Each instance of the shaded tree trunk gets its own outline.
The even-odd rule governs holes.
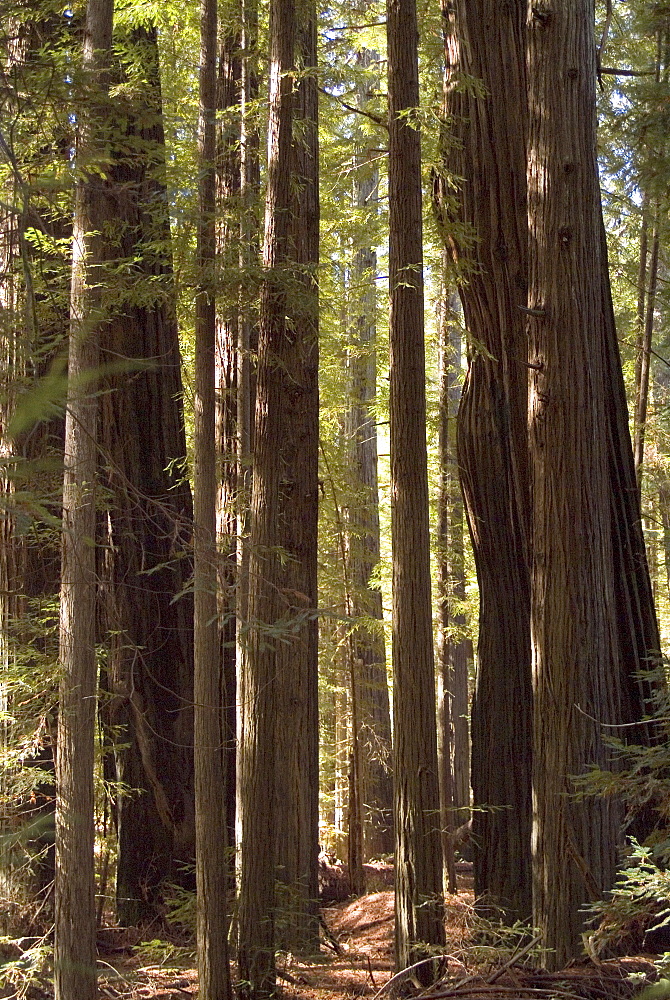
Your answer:
[[[239,93],[240,114],[239,131],[239,273],[242,279],[239,284],[236,371],[227,378],[231,384],[234,379],[236,390],[235,433],[238,477],[236,486],[237,502],[236,655],[236,751],[235,772],[236,812],[236,844],[238,851],[241,842],[242,800],[238,776],[243,739],[244,703],[244,658],[249,580],[249,536],[252,481],[255,388],[255,355],[258,337],[258,306],[257,302],[260,234],[259,216],[260,172],[258,127],[255,106],[259,93],[258,60],[258,10],[256,0],[242,0],[240,24]],[[237,81],[237,70],[234,57],[228,64],[228,82]]]
[[[512,919],[528,919],[531,911],[530,830],[531,705],[528,549],[528,479],[525,423],[527,403],[526,338],[522,308],[526,306],[527,260],[527,224],[525,202],[525,130],[526,124],[524,46],[526,10],[522,2],[503,5],[490,0],[445,6],[446,42],[446,107],[454,122],[455,140],[448,139],[448,168],[464,179],[456,218],[451,214],[449,194],[437,186],[438,208],[457,264],[466,279],[459,288],[470,342],[470,359],[458,417],[458,459],[480,590],[478,665],[472,711],[473,840],[476,896],[489,896]],[[482,79],[486,97],[469,85],[459,85],[468,78]],[[465,236],[472,227],[477,239]]]
[[[101,362],[123,371],[107,378],[100,404],[100,438],[103,455],[102,480],[112,500],[104,522],[105,542],[100,569],[106,592],[105,610],[110,636],[107,685],[111,696],[100,708],[106,725],[119,729],[115,754],[118,780],[134,792],[118,796],[116,804],[119,851],[117,870],[117,918],[125,925],[154,921],[162,915],[162,884],[184,878],[179,864],[192,864],[195,851],[193,769],[193,679],[192,596],[183,594],[192,570],[189,546],[192,496],[185,475],[186,447],[183,420],[179,343],[169,242],[169,221],[164,172],[165,158],[156,28],[136,28],[126,39],[126,61],[120,70],[131,98],[115,103],[115,126],[125,141],[114,148],[106,193],[113,264],[132,262],[133,289],[121,290],[122,306],[106,325],[101,342]],[[141,94],[131,92],[136,80],[142,81]]]
[[[89,107],[80,109],[76,156],[83,171],[77,184],[73,228],[73,247],[63,503],[63,522],[61,575],[60,658],[62,677],[60,691],[56,769],[56,850],[54,984],[56,1000],[94,1000],[97,995],[94,888],[94,795],[93,778],[97,666],[95,642],[96,596],[95,550],[97,437],[96,427],[98,403],[94,385],[98,369],[100,327],[104,321],[101,292],[103,277],[100,270],[103,257],[104,201],[101,178],[91,167],[101,155],[105,159],[104,123],[107,119],[106,71],[112,40],[113,4],[110,0],[88,0],[84,30],[82,66],[94,93]]]
[[[435,816],[439,814],[429,542],[425,417],[425,355],[423,314],[421,149],[417,123],[409,117],[419,104],[416,8],[412,0],[389,0],[387,11],[389,119],[389,280],[391,303],[389,326],[390,354],[390,415],[393,575],[394,770],[395,777],[396,893],[396,964],[399,970],[425,957],[431,946],[444,944],[441,847]]]
[[[318,952],[318,679],[317,570],[319,406],[318,385],[318,296],[317,271],[319,256],[318,110],[316,10],[312,3],[296,8],[296,58],[300,77],[293,96],[292,204],[290,241],[295,261],[295,286],[287,291],[285,340],[282,357],[284,372],[281,457],[283,466],[278,512],[280,543],[288,555],[280,575],[280,612],[290,637],[277,646],[278,716],[280,723],[276,736],[275,819],[275,858],[278,887],[277,944],[296,952]]]
[[[241,167],[240,144],[242,100],[242,71],[241,32],[224,30],[219,55],[217,91],[217,107],[220,117],[217,139],[217,271],[223,288],[217,299],[216,378],[216,438],[220,469],[220,484],[217,508],[219,641],[224,682],[226,810],[227,843],[230,849],[234,848],[236,836],[237,636],[240,594],[237,572],[241,562],[241,540],[243,520],[243,472],[241,442],[245,431],[238,428],[239,418],[248,429],[247,409],[237,395],[245,392],[244,355],[248,350],[243,341],[244,318],[240,304]],[[235,889],[234,870],[231,865],[231,890]]]
[[[457,414],[460,397],[461,333],[458,323],[458,295],[453,291],[448,291],[445,283],[441,308],[439,335],[440,420],[439,429],[440,488],[438,500],[437,548],[439,557],[438,576],[438,601],[439,625],[437,651],[438,729],[438,752],[440,783],[441,828],[445,882],[451,893],[456,892],[454,853],[452,835],[456,828],[467,821],[470,801],[469,769],[468,682],[468,643],[463,633],[466,618],[461,607],[454,607],[455,601],[463,602],[465,595],[464,513],[459,481],[456,469],[456,434]]]
[[[644,546],[607,266],[605,235],[600,209],[595,152],[595,71],[590,34],[592,8],[564,4],[531,11],[528,82],[524,83],[526,10],[508,4],[497,16],[486,6],[456,5],[456,26],[469,76],[483,77],[486,95],[464,119],[478,125],[470,131],[458,115],[454,116],[464,155],[456,172],[466,175],[460,218],[478,229],[477,262],[466,288],[481,288],[468,309],[468,289],[463,294],[468,328],[479,332],[467,382],[479,392],[478,423],[471,410],[471,430],[484,428],[494,413],[500,427],[488,451],[487,476],[469,480],[475,470],[461,448],[465,490],[482,595],[480,643],[508,628],[510,612],[499,599],[486,618],[481,542],[487,519],[482,499],[491,496],[491,466],[503,474],[493,482],[526,482],[514,475],[526,430],[526,405],[510,406],[510,394],[488,395],[475,373],[528,369],[532,378],[533,549],[523,561],[524,544],[504,547],[501,570],[512,574],[503,589],[522,598],[521,617],[525,614],[524,568],[533,560],[532,630],[535,668],[535,741],[534,793],[536,797],[534,922],[544,928],[549,947],[556,946],[559,964],[577,950],[580,927],[579,905],[605,888],[613,870],[618,804],[589,800],[573,804],[565,794],[573,786],[568,775],[582,772],[589,760],[608,763],[600,737],[600,721],[638,721],[651,710],[657,679],[639,673],[657,662],[659,642]],[[531,328],[530,354],[526,354],[523,333],[492,346],[478,318],[503,292],[510,300],[502,315],[516,317],[515,305]],[[512,510],[526,539],[524,489],[508,489],[507,502],[489,520],[503,522]],[[527,859],[527,812],[521,808],[509,832]],[[471,165],[487,161],[478,149],[492,135],[498,155],[483,173],[468,174]],[[533,103],[528,125],[528,181],[518,171],[524,139],[526,93]],[[478,745],[490,737],[477,729],[477,703],[473,715],[473,785],[477,802]],[[514,248],[524,247],[526,191],[532,254],[530,271]],[[527,803],[528,753],[516,758],[519,786]],[[646,744],[659,738],[653,724],[635,728],[635,738]],[[462,228],[449,230],[458,257],[467,257]],[[635,817],[637,832],[650,829],[648,815]],[[501,199],[496,164],[511,196]],[[489,839],[485,862],[496,856],[498,843]],[[484,712],[502,700],[494,694],[483,699]],[[522,733],[529,703],[524,679]],[[510,206],[518,213],[507,228],[503,224]],[[480,285],[481,276],[498,275],[496,283]],[[449,224],[449,200],[443,197],[444,217]],[[467,412],[467,384],[461,415]],[[583,653],[590,642],[598,652]],[[453,44],[448,37],[448,64]]]
[[[591,766],[610,763],[600,726],[619,722],[621,667],[617,640],[607,436],[596,430],[607,426],[608,373],[600,334],[602,257],[600,203],[596,157],[595,58],[592,34],[593,8],[589,0],[577,4],[555,3],[548,22],[534,16],[529,32],[529,305],[539,313],[529,319],[529,358],[533,366],[530,385],[529,436],[533,483],[532,625],[534,704],[534,923],[542,930],[550,967],[560,968],[581,952],[582,907],[612,886],[621,809],[616,799],[572,799],[573,777]]]
[[[642,471],[644,456],[650,377],[652,345],[658,277],[660,233],[659,228],[658,207],[656,207],[655,217],[653,226],[648,268],[644,275],[643,284],[643,320],[638,335],[638,356],[636,364],[635,433],[634,450],[635,467],[638,484],[641,487]],[[641,254],[641,272],[642,270],[642,252]]]
[[[275,740],[278,702],[277,675],[282,609],[278,594],[281,583],[280,562],[277,548],[283,540],[278,521],[284,464],[282,455],[285,391],[291,391],[284,359],[290,340],[286,322],[287,296],[285,277],[281,272],[289,261],[293,96],[295,13],[293,0],[274,0],[270,8],[270,115],[268,129],[268,173],[263,264],[266,274],[261,291],[251,523],[247,636],[244,661],[242,745],[241,749],[242,855],[239,907],[238,966],[244,994],[254,1000],[271,996],[275,987],[275,819],[267,804],[276,798]]]
[[[5,764],[0,779],[0,789],[6,803],[0,826],[0,879],[5,899],[20,900],[26,895],[39,903],[34,934],[53,922],[55,776],[54,761],[57,692],[45,674],[57,656],[58,592],[60,587],[60,535],[44,516],[45,511],[58,515],[62,496],[63,420],[45,399],[38,403],[31,395],[52,369],[68,329],[68,261],[42,246],[38,252],[28,243],[26,229],[38,222],[46,239],[68,241],[72,220],[53,208],[53,176],[39,173],[40,165],[49,160],[66,162],[67,152],[55,118],[53,142],[34,148],[36,116],[44,101],[61,97],[58,82],[44,82],[54,58],[52,50],[68,32],[53,19],[35,20],[27,6],[21,16],[7,17],[3,24],[2,76],[7,82],[5,114],[11,113],[12,129],[2,137],[10,171],[3,186],[3,207],[0,213],[0,366],[2,385],[0,409],[1,444],[0,587],[0,699],[3,713],[0,740],[5,751],[29,740],[34,749],[18,766]],[[5,682],[21,666],[25,680],[33,670],[41,677],[43,698],[33,719],[14,709],[12,689]],[[18,794],[13,781],[19,768],[24,789],[27,768],[34,768],[34,788]],[[11,908],[6,908],[2,920],[5,935],[14,933]],[[24,182],[28,172],[34,178],[29,186]]]
[[[196,847],[197,934],[199,996],[204,1000],[232,1000],[227,944],[227,895],[226,792],[224,778],[224,750],[227,736],[223,715],[224,692],[217,619],[217,557],[216,534],[217,472],[215,429],[215,371],[216,337],[215,263],[216,249],[216,142],[217,0],[202,0],[199,93],[199,208],[197,242],[198,283],[195,310],[194,539],[194,752]]]

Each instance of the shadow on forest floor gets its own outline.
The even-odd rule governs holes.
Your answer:
[[[393,980],[394,909],[392,865],[377,865],[370,872],[370,886],[378,891],[322,908],[323,926],[321,955],[310,962],[283,955],[278,962],[280,993],[287,1000],[339,1000],[346,997],[365,996],[394,1000],[405,997],[464,1000],[630,1000],[657,977],[655,967],[648,957],[623,958],[595,963],[589,960],[553,974],[532,966],[529,957],[523,955],[522,944],[505,944],[493,934],[483,934],[474,915],[471,866],[464,862],[458,866],[458,893],[447,897],[447,941],[440,981],[422,992],[410,978]],[[137,947],[104,949],[99,962],[99,997],[115,1000],[186,1000],[197,997],[197,979],[192,952],[157,941]],[[50,993],[33,985],[23,995],[29,1000],[48,1000]],[[0,998],[17,997],[16,992],[0,986]]]

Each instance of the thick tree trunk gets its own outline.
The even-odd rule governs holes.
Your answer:
[[[275,987],[275,818],[268,804],[276,801],[276,740],[278,648],[284,636],[275,634],[284,609],[278,596],[282,578],[278,548],[284,537],[277,518],[281,508],[281,485],[284,474],[283,446],[284,408],[296,392],[284,360],[291,336],[286,320],[287,294],[285,275],[281,273],[289,259],[290,216],[292,204],[291,180],[295,14],[293,0],[273,0],[270,10],[270,114],[268,130],[268,173],[264,249],[265,280],[262,287],[258,355],[254,460],[251,523],[248,610],[242,705],[243,717],[241,758],[242,858],[239,903],[239,932],[238,965],[245,995],[256,1000],[271,996]]]
[[[455,220],[449,210],[450,195],[437,188],[438,204],[457,265],[466,279],[460,289],[471,346],[470,362],[458,415],[458,459],[480,590],[478,666],[472,712],[473,843],[475,847],[475,891],[492,899],[512,919],[528,919],[531,907],[530,834],[531,705],[528,550],[528,480],[525,424],[527,401],[526,339],[523,311],[526,304],[527,221],[525,203],[525,3],[498,4],[495,0],[459,1],[445,8],[447,73],[446,104],[456,135],[449,143],[448,168],[465,179]],[[482,79],[484,94],[461,82],[468,78]],[[463,227],[475,229],[475,239],[465,238]]]
[[[106,544],[99,569],[105,586],[107,626],[111,634],[107,671],[111,699],[100,706],[105,723],[120,730],[116,752],[117,779],[134,792],[119,796],[116,804],[119,847],[117,874],[117,916],[124,925],[155,921],[162,913],[161,884],[180,878],[179,863],[192,863],[195,850],[192,745],[193,598],[182,593],[192,572],[188,544],[192,511],[190,490],[183,474],[186,452],[181,395],[182,389],[176,312],[169,245],[169,223],[164,173],[164,144],[156,30],[137,28],[125,39],[127,59],[119,71],[130,87],[135,73],[145,82],[141,94],[115,106],[116,126],[126,141],[114,149],[107,190],[108,231],[113,234],[115,263],[133,261],[135,301],[107,323],[101,342],[101,361],[109,366],[122,365],[123,373],[106,378],[106,392],[101,395],[99,431],[104,461],[101,478],[112,500],[105,520]]]
[[[283,346],[284,373],[281,456],[283,465],[278,522],[280,544],[288,554],[280,576],[280,613],[290,634],[277,647],[278,730],[276,735],[275,822],[275,858],[278,888],[277,945],[301,953],[318,952],[318,696],[317,563],[319,407],[318,384],[318,298],[317,269],[319,256],[318,117],[318,93],[316,39],[316,10],[311,3],[298,8],[296,31],[296,57],[301,75],[293,97],[292,208],[290,243],[294,249],[296,289],[288,292],[285,342]]]
[[[56,850],[54,984],[56,1000],[93,1000],[97,997],[94,888],[94,796],[93,777],[97,667],[95,641],[96,601],[95,530],[96,517],[97,439],[96,427],[98,403],[94,385],[98,369],[100,328],[104,321],[101,292],[103,277],[99,270],[103,258],[104,202],[101,177],[89,165],[106,152],[101,130],[108,116],[105,73],[112,41],[113,3],[109,0],[88,0],[83,42],[83,72],[89,77],[94,97],[87,109],[80,109],[77,149],[78,161],[85,165],[77,186],[73,226],[73,248],[63,502],[63,532],[61,575],[60,656],[61,676],[56,767]]]
[[[534,13],[529,29],[529,306],[538,313],[529,319],[529,359],[533,365],[530,388],[529,436],[533,483],[532,631],[534,703],[534,924],[541,929],[550,967],[561,968],[581,952],[582,907],[611,887],[614,876],[620,809],[615,799],[574,800],[572,776],[610,761],[600,727],[620,720],[620,664],[617,637],[607,436],[597,431],[607,425],[608,370],[602,343],[600,275],[604,266],[600,236],[600,207],[595,131],[595,54],[592,35],[593,4],[588,0],[572,3],[559,0],[546,18]]]
[[[430,570],[425,418],[425,355],[423,313],[422,203],[420,136],[412,116],[419,104],[416,7],[412,0],[388,0],[387,13],[389,117],[389,279],[391,302],[389,326],[390,354],[390,419],[393,567],[394,767],[395,778],[396,884],[396,963],[399,970],[426,956],[430,946],[444,944],[441,849],[438,824],[439,806]]]
[[[477,891],[496,884],[498,898],[507,896],[499,874],[512,870],[517,878],[515,913],[525,912],[528,901],[528,779],[527,566],[528,506],[524,472],[527,368],[532,377],[533,531],[533,619],[536,737],[535,919],[558,949],[559,963],[576,949],[580,927],[579,904],[605,887],[612,872],[617,805],[568,801],[569,775],[583,771],[589,760],[606,763],[599,722],[636,722],[651,710],[658,680],[639,673],[658,662],[659,641],[644,545],[609,281],[595,160],[594,65],[589,25],[593,10],[565,3],[529,11],[530,57],[525,70],[526,4],[507,4],[499,10],[486,3],[456,3],[455,28],[462,47],[461,69],[484,82],[485,95],[474,102],[448,90],[448,105],[457,129],[453,170],[466,178],[458,221],[476,227],[475,260],[459,228],[446,228],[458,257],[469,265],[462,295],[475,350],[461,407],[460,460],[481,590],[480,664],[473,716],[473,787],[476,801],[486,783],[482,762],[491,761],[491,778],[507,773],[516,781],[517,797],[496,800],[517,803],[504,826],[507,848],[497,855],[501,841],[485,833],[476,868]],[[506,664],[505,648],[518,650],[511,663],[524,666],[521,674],[485,670],[488,642],[503,639],[497,661]],[[522,737],[506,768],[499,761],[520,729]],[[652,725],[634,729],[640,743],[659,738]],[[532,265],[529,299],[525,226],[530,225]],[[529,356],[516,309],[530,325],[532,350]],[[491,864],[492,859],[509,856],[512,847],[521,865]],[[524,146],[530,148],[528,177],[521,176]],[[635,832],[644,835],[650,817],[635,818]],[[496,685],[516,677],[505,699]],[[528,91],[534,103],[527,130],[525,108]],[[552,697],[561,696],[562,710],[551,713]],[[448,67],[456,40],[448,34]],[[449,226],[448,199],[443,199],[444,218]],[[509,705],[499,718],[492,706]],[[505,605],[506,595],[518,598],[514,606]],[[503,728],[511,718],[515,734]]]

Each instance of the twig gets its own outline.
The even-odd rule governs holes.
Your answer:
[[[541,935],[537,935],[519,951],[514,953],[510,959],[505,963],[492,975],[487,978],[487,982],[491,984],[497,981],[505,971],[515,964],[532,950],[541,940]]]
[[[630,77],[655,76],[655,70],[647,71],[637,71],[628,69],[612,67],[603,67],[600,71],[601,75],[606,75]]]
[[[371,962],[369,954],[366,954],[367,963],[368,969],[368,973],[372,986],[376,990],[377,988],[376,983],[373,976]]]
[[[436,955],[419,961],[409,966],[392,976],[379,990],[375,995],[373,1000],[378,1000],[379,997],[394,984],[401,983],[408,979],[413,978],[413,974],[415,970],[429,963],[432,963],[440,959],[441,955],[437,954]]]
[[[371,120],[376,124],[387,129],[388,125],[387,121],[381,117],[365,110],[351,105],[338,96],[331,93],[324,88],[319,88],[319,92],[337,101],[347,110],[353,113],[361,114]]]

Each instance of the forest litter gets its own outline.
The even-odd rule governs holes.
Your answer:
[[[416,968],[393,974],[394,924],[393,866],[379,864],[367,870],[368,886],[375,890],[364,896],[333,903],[321,909],[321,955],[307,961],[284,953],[278,959],[278,995],[288,1000],[336,1000],[365,995],[372,1000],[416,998],[423,1000],[622,1000],[666,1000],[670,993],[651,998],[648,988],[659,976],[650,955],[602,960],[587,959],[553,974],[537,966],[537,940],[528,941],[520,935],[505,938],[505,932],[478,920],[475,915],[470,864],[458,864],[458,893],[446,897],[447,918],[446,922],[447,942],[443,953],[433,960],[436,978],[430,987],[420,985]],[[157,940],[140,944],[136,933],[110,928],[99,938],[99,997],[114,1000],[197,1000],[198,990],[194,951]],[[0,983],[0,999],[49,1000],[53,995],[46,978],[21,986]]]

